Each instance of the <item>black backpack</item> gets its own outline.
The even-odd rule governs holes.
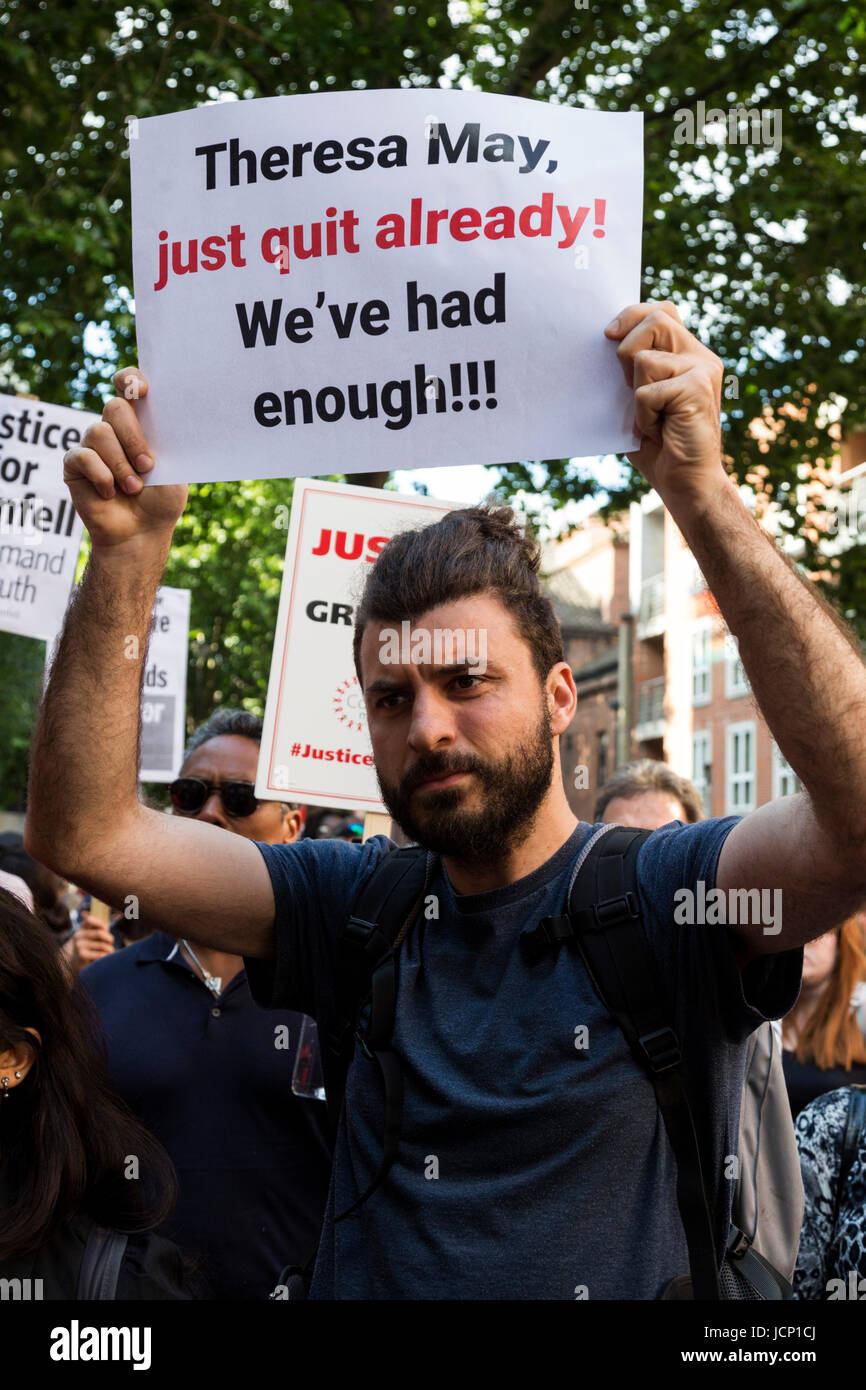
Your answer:
[[[751,1247],[740,1231],[732,1226],[720,1281],[711,1211],[703,1175],[699,1142],[687,1093],[679,1041],[670,1022],[674,1013],[641,921],[636,869],[637,854],[651,831],[605,825],[584,845],[573,868],[566,914],[548,917],[521,935],[520,945],[529,964],[567,944],[579,951],[596,994],[622,1030],[634,1056],[651,1080],[677,1165],[677,1200],[689,1252],[690,1276],[678,1276],[663,1294],[664,1299],[789,1299],[789,1282]],[[416,845],[388,852],[359,892],[337,941],[337,1007],[333,1018],[319,1020],[325,1086],[332,1128],[336,1130],[355,1044],[378,1065],[384,1082],[385,1112],[382,1161],[368,1189],[336,1221],[350,1218],[383,1182],[397,1154],[402,1124],[403,1095],[400,1063],[390,1047],[397,998],[397,966],[400,946],[426,901],[436,862],[435,856]],[[305,1298],[317,1251],[302,1265],[283,1269],[272,1297]],[[363,1026],[360,1020],[369,1002],[369,1013]]]

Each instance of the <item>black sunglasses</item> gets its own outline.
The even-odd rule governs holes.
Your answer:
[[[173,809],[180,814],[193,815],[201,811],[212,792],[218,791],[225,811],[230,818],[243,818],[252,815],[260,804],[254,793],[254,782],[236,780],[215,784],[193,777],[180,777],[170,784],[168,789]]]

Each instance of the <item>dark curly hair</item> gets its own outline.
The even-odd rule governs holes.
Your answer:
[[[385,545],[369,573],[355,617],[353,651],[356,670],[361,687],[360,648],[365,626],[370,622],[412,622],[436,606],[477,594],[489,593],[498,598],[510,614],[531,653],[534,667],[543,684],[552,666],[565,659],[560,626],[552,605],[539,584],[540,547],[533,537],[525,535],[510,507],[484,505],[451,512],[434,524],[397,534]]]

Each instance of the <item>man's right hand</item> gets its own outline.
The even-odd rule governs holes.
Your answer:
[[[187,487],[174,485],[143,486],[142,479],[153,465],[133,404],[147,392],[147,383],[136,369],[125,369],[114,377],[119,396],[106,405],[102,422],[87,430],[81,445],[64,456],[65,474],[74,505],[94,541],[90,561],[64,622],[33,738],[25,846],[30,854],[107,903],[122,903],[130,893],[139,898],[141,916],[149,925],[177,934],[181,930],[215,950],[267,959],[275,957],[274,894],[264,859],[252,841],[211,824],[164,815],[141,805],[137,778],[141,679],[152,612],[175,527],[186,501]],[[109,950],[104,932],[91,939],[99,955]],[[81,952],[89,955],[91,942],[79,931]]]
[[[113,379],[118,395],[105,405],[101,421],[87,430],[80,444],[64,455],[64,478],[70,490],[73,504],[89,533],[95,549],[110,549],[152,532],[170,535],[185,506],[187,495],[187,485],[144,486],[141,478],[153,468],[153,460],[136,416],[133,402],[144,397],[148,390],[147,380],[136,368],[126,368],[116,373]]]

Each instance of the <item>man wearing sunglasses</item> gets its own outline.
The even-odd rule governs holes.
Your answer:
[[[222,1299],[266,1299],[283,1265],[305,1258],[317,1236],[327,1192],[332,1152],[323,1103],[294,1096],[290,1083],[304,1015],[288,1010],[263,1011],[253,1003],[240,955],[213,949],[179,922],[173,935],[160,931],[87,967],[79,978],[96,1004],[108,1038],[110,1072],[116,1089],[164,1145],[178,1169],[181,1193],[169,1227],[172,1239],[199,1259],[209,1295]],[[179,776],[169,787],[172,816],[215,827],[251,841],[281,846],[297,840],[306,816],[302,808],[255,799],[254,788],[262,724],[258,718],[239,710],[220,710],[192,735]]]
[[[379,1072],[360,1047],[350,1067],[324,1227],[310,1294],[316,1298],[657,1299],[690,1262],[676,1196],[676,1163],[648,1080],[569,945],[531,959],[520,938],[562,923],[571,875],[593,831],[570,811],[563,785],[559,739],[575,717],[576,693],[555,614],[538,583],[539,553],[508,512],[478,507],[390,540],[371,567],[355,621],[355,655],[378,777],[395,821],[435,856],[425,918],[401,942],[392,1043],[404,1083],[402,1135],[397,1159],[356,1220],[341,1220],[372,1183],[382,1158],[383,1112]],[[799,989],[803,944],[866,900],[866,801],[850,791],[866,782],[866,748],[859,715],[866,703],[866,667],[848,632],[751,518],[723,464],[720,421],[723,362],[688,331],[672,303],[629,305],[605,329],[612,372],[622,369],[631,388],[640,448],[630,457],[662,499],[698,562],[732,634],[763,716],[807,792],[778,799],[746,815],[664,826],[642,844],[637,869],[642,921],[675,1001],[705,1170],[716,1272],[724,1257],[746,1043],[755,1027],[790,1010]],[[128,370],[115,377],[119,395],[64,461],[73,500],[92,537],[92,556],[61,636],[34,743],[26,846],[34,856],[110,901],[136,891],[147,918],[247,960],[257,999],[326,1014],[339,932],[356,892],[391,847],[381,835],[360,846],[326,842],[259,846],[190,817],[158,818],[139,804],[135,779],[141,667],[125,657],[129,633],[144,635],[187,488],[141,484],[153,463],[132,403],[148,391],[141,375]],[[437,631],[485,630],[488,658],[484,673],[434,660],[394,662],[382,653],[386,633],[405,618],[432,643]],[[680,926],[673,915],[684,884],[690,893],[784,895],[784,924],[733,918]],[[616,876],[606,895],[618,914],[635,906],[615,893]],[[95,714],[110,721],[111,739],[97,737]],[[190,428],[203,403],[189,399]]]

